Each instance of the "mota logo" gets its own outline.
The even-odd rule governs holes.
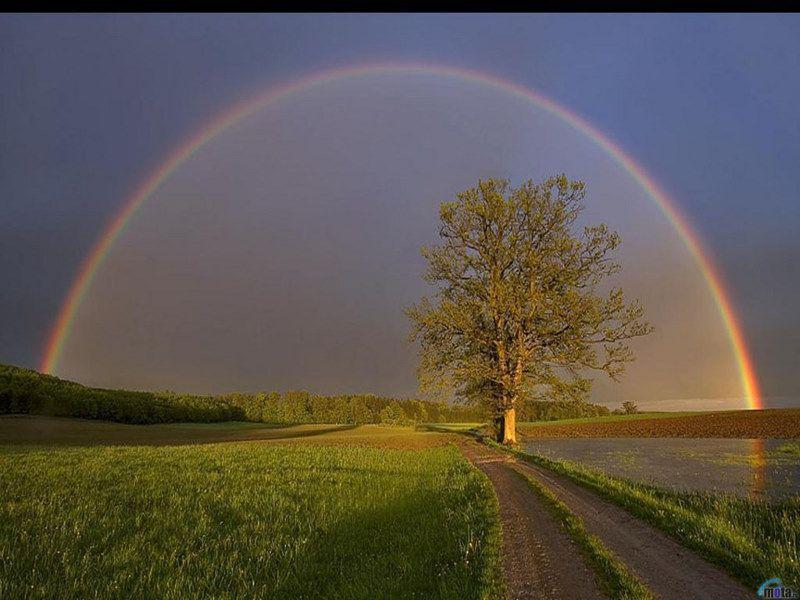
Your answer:
[[[772,578],[762,583],[757,592],[759,597],[775,599],[798,598],[796,592],[791,588],[784,586],[779,578]]]

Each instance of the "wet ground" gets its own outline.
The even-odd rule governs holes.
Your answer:
[[[693,491],[710,491],[732,493],[745,497],[765,498],[772,501],[800,493],[800,454],[787,451],[798,447],[798,440],[750,439],[616,438],[581,438],[528,440],[524,445],[525,451],[554,459],[563,459],[581,463],[601,470],[607,473],[674,489]]]

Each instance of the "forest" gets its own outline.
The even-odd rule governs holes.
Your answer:
[[[318,395],[305,391],[234,393],[216,396],[205,396],[164,392],[150,392],[95,388],[16,366],[0,365],[0,414],[27,414],[72,417],[136,424],[191,422],[247,421],[274,424],[321,423],[340,424],[381,424],[411,426],[420,423],[466,422],[481,423],[487,421],[484,406],[422,400],[381,397],[372,394]],[[610,414],[606,407],[579,401],[540,401],[523,401],[518,411],[520,421],[551,420]]]

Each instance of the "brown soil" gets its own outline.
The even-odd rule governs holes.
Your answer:
[[[503,535],[503,568],[511,598],[584,598],[601,597],[592,572],[584,563],[574,542],[567,536],[536,495],[513,471],[534,477],[560,499],[573,513],[582,518],[587,531],[596,536],[660,599],[682,598],[733,599],[753,597],[754,593],[735,581],[731,577],[659,531],[620,508],[603,500],[564,477],[470,442],[461,446],[466,456],[489,476],[495,488],[500,506]]]
[[[582,437],[587,438],[618,437],[669,437],[692,438],[775,438],[780,439],[800,437],[800,409],[770,409],[768,410],[722,412],[683,416],[594,422],[586,423],[534,425],[521,425],[518,430],[525,437],[548,438]]]
[[[733,599],[754,597],[754,593],[690,550],[685,548],[661,532],[622,509],[601,499],[591,492],[562,476],[518,460],[514,467],[534,477],[558,497],[573,513],[581,518],[587,531],[596,536],[642,581],[651,589],[657,598],[669,599],[676,598]]]
[[[491,479],[498,497],[502,527],[502,566],[509,599],[543,598],[547,599],[576,598],[588,599],[604,597],[597,588],[594,574],[581,558],[578,547],[568,536],[531,489],[513,470],[508,458],[471,442],[462,446],[465,455]]]

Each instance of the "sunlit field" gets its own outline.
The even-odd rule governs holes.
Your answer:
[[[175,445],[241,441],[254,441],[283,444],[361,444],[410,449],[446,444],[451,438],[424,428],[400,427],[377,425],[317,424],[281,425],[241,422],[203,423],[176,423],[149,425],[132,425],[72,418],[20,415],[0,415],[0,444],[53,445],[89,446],[94,445]]]
[[[488,481],[442,436],[397,428],[357,428],[345,431],[322,432],[291,445],[254,441],[182,446],[111,446],[74,447],[7,445],[0,447],[0,597],[313,597],[346,598],[410,597],[481,598],[501,593],[498,574],[499,530],[496,501]]]

